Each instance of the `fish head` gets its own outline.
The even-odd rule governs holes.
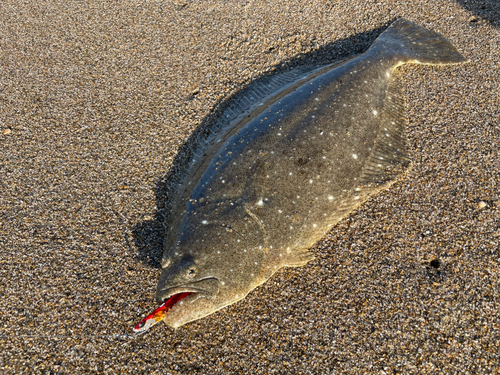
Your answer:
[[[264,238],[259,226],[245,211],[242,207],[233,207],[225,212],[218,212],[212,220],[195,221],[192,217],[185,220],[186,225],[181,225],[176,243],[165,252],[162,261],[162,271],[158,285],[156,298],[159,304],[176,294],[188,292],[192,294],[174,305],[163,320],[167,325],[176,328],[186,323],[206,316],[245,297],[250,291],[263,282],[262,276],[265,254],[263,247]]]

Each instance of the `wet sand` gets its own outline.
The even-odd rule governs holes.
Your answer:
[[[500,6],[495,0],[471,1],[283,1],[279,2],[227,1],[133,1],[107,2],[91,1],[3,1],[0,6],[0,277],[0,372],[7,374],[32,373],[155,373],[159,374],[274,373],[320,374],[333,373],[496,373],[500,371],[500,22]],[[214,110],[245,84],[258,77],[303,65],[327,63],[365,50],[390,22],[401,16],[445,35],[471,62],[455,66],[406,65],[400,68],[407,108],[411,170],[390,188],[375,196],[330,231],[313,249],[317,259],[302,268],[283,270],[241,302],[174,331],[161,323],[144,335],[133,337],[131,327],[157,306],[154,299],[171,183],[197,126],[210,127]]]

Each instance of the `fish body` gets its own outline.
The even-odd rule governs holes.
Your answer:
[[[164,322],[174,328],[212,313],[241,299],[283,267],[304,265],[315,257],[308,249],[341,219],[374,193],[393,183],[409,165],[406,149],[404,104],[396,68],[405,63],[450,64],[466,61],[461,54],[440,34],[424,29],[409,21],[397,20],[383,33],[366,52],[340,65],[326,67],[299,82],[286,93],[268,100],[249,116],[236,123],[231,132],[208,151],[202,168],[192,177],[187,200],[182,201],[183,215],[164,251],[161,274],[157,291],[157,302],[161,303],[179,293],[192,293],[183,299],[183,304],[175,304],[163,318]]]

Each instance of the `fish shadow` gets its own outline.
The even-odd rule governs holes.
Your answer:
[[[364,33],[359,33],[347,38],[341,39],[321,47],[317,50],[306,54],[301,54],[289,60],[284,61],[274,67],[273,71],[261,75],[246,84],[242,84],[242,88],[228,97],[219,101],[180,148],[169,171],[157,181],[155,191],[157,208],[153,218],[138,221],[132,230],[133,238],[137,252],[137,259],[147,265],[154,268],[161,268],[161,261],[165,231],[170,222],[169,215],[173,212],[176,203],[175,198],[182,194],[181,184],[182,179],[178,177],[185,175],[191,163],[195,150],[201,147],[201,143],[211,131],[216,121],[232,103],[238,100],[250,85],[264,82],[274,76],[298,68],[308,66],[318,66],[330,64],[338,60],[347,59],[367,50],[374,41],[394,20],[390,20],[387,24]],[[194,96],[189,96],[186,101],[193,100]]]
[[[461,0],[454,0],[461,6],[476,15],[476,17],[472,17],[469,21],[470,24],[477,24],[480,19],[486,20],[494,26],[500,29],[500,1],[496,0],[483,0],[479,1]]]

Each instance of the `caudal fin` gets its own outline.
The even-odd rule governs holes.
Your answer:
[[[444,64],[455,64],[467,61],[450,42],[442,35],[438,33],[424,28],[412,22],[403,19],[399,19],[391,24],[377,39],[370,48],[371,52],[382,52],[396,54],[401,58],[402,62],[408,62],[437,65]]]

